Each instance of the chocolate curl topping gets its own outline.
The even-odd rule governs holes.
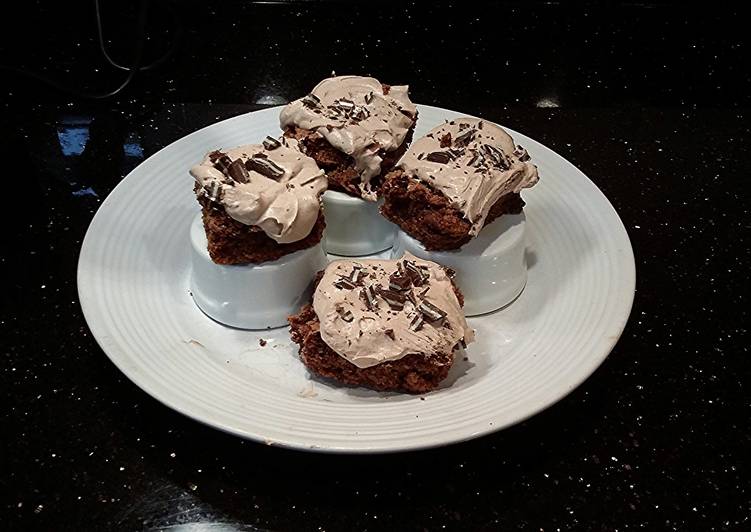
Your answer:
[[[440,321],[446,317],[446,312],[427,301],[423,301],[418,305],[418,309],[429,321]]]
[[[394,330],[392,329],[385,329],[384,332],[384,334],[393,340],[396,340]]]
[[[418,331],[422,329],[424,323],[424,319],[421,313],[416,313],[412,320],[410,324],[410,329],[413,331]]]
[[[478,151],[470,150],[473,154],[473,156],[469,162],[468,165],[473,167],[478,168],[485,164],[485,157]]]
[[[301,100],[303,104],[304,105],[308,107],[317,107],[320,103],[320,99],[316,96],[313,94],[309,94],[304,97]]]
[[[345,110],[350,110],[354,109],[356,104],[352,101],[348,99],[342,98],[340,99],[335,101],[334,105],[338,106],[341,109],[347,111]]]
[[[351,113],[352,118],[359,121],[367,118],[370,116],[370,112],[366,108],[361,106],[357,106]]]
[[[252,170],[274,180],[279,180],[284,174],[284,169],[266,157],[255,156],[245,162],[247,170]]]
[[[352,271],[349,278],[350,281],[355,284],[359,284],[362,279],[365,275],[361,267],[357,266],[355,266]]]
[[[221,201],[223,193],[220,183],[217,181],[213,181],[208,185],[204,185],[203,190],[204,190],[204,194],[209,200],[217,203]]]
[[[488,156],[495,164],[505,170],[509,169],[509,165],[507,161],[504,153],[493,146],[484,143],[483,148]]]
[[[526,149],[521,146],[522,145],[517,145],[514,154],[521,162],[525,162],[531,159]]]
[[[420,286],[426,282],[429,278],[423,269],[419,267],[414,263],[410,261],[405,261],[405,267],[408,274],[411,277],[412,281],[415,286]]]
[[[281,143],[276,139],[272,137],[268,136],[263,140],[263,145],[265,149],[269,150],[273,150],[281,146]]]
[[[354,316],[350,310],[344,310],[344,309],[340,307],[336,309],[336,310],[338,314],[341,318],[344,321],[348,323],[352,322],[354,320]]]
[[[374,98],[374,94],[372,91],[365,96],[365,100],[366,104],[370,104],[373,100]]]
[[[214,162],[214,167],[219,170],[226,175],[229,168],[233,161],[225,154],[221,154]]]
[[[239,183],[247,183],[249,180],[249,174],[243,162],[239,158],[231,163],[227,169],[226,173],[235,181]]]
[[[389,282],[389,288],[396,291],[404,291],[410,288],[412,283],[411,278],[407,275],[396,272],[390,275]]]
[[[470,129],[457,137],[454,141],[454,145],[458,147],[466,146],[473,140],[475,133],[475,129]]]
[[[417,307],[418,303],[413,291],[409,290],[406,294],[405,293],[407,300],[411,302],[415,308]]]
[[[340,279],[334,283],[334,286],[341,289],[347,289],[349,290],[354,289],[358,286],[345,276],[340,276]]]
[[[376,296],[375,288],[371,285],[364,288],[363,289],[361,294],[366,304],[367,308],[371,311],[375,311],[378,307]]]
[[[401,310],[404,306],[406,300],[406,296],[398,292],[392,290],[386,289],[379,287],[378,290],[379,295],[383,298],[390,307],[395,310]]]
[[[426,159],[429,161],[444,164],[448,163],[451,159],[451,155],[446,152],[441,151],[437,152],[432,152],[427,155]]]

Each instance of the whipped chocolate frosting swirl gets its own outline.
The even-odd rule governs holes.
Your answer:
[[[443,193],[449,200],[452,206],[458,209],[471,224],[470,234],[474,236],[479,233],[492,206],[504,195],[516,193],[537,183],[538,179],[537,167],[529,161],[530,157],[521,146],[515,146],[512,137],[497,125],[480,119],[466,117],[453,120],[434,128],[425,136],[414,142],[397,164],[407,175],[422,182]]]
[[[376,78],[355,76],[339,76],[325,79],[318,84],[310,94],[287,105],[281,112],[280,121],[282,129],[292,126],[314,131],[325,138],[334,147],[353,158],[361,179],[359,187],[363,198],[375,201],[378,197],[371,185],[371,179],[381,174],[381,153],[396,150],[403,142],[415,120],[417,113],[416,107],[408,98],[408,86],[391,86],[388,94],[384,94],[382,85]]]
[[[294,139],[285,139],[281,141],[268,137],[262,145],[246,145],[222,152],[216,151],[208,154],[200,164],[191,168],[190,173],[202,188],[201,193],[224,208],[229,216],[246,225],[259,227],[271,238],[281,244],[298,241],[308,236],[316,222],[320,211],[320,195],[327,189],[327,182],[323,171],[319,169],[315,161],[298,150]]]
[[[467,324],[447,270],[433,262],[421,260],[409,254],[398,260],[338,260],[329,264],[314,294],[313,306],[320,322],[320,332],[322,340],[337,353],[358,367],[364,368],[399,359],[411,353],[426,354],[451,352],[459,344],[474,341],[474,334]]]

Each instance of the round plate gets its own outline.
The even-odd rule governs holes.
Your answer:
[[[382,452],[426,448],[474,438],[522,421],[566,396],[598,367],[618,340],[630,313],[635,287],[635,265],[628,236],[615,210],[594,184],[565,159],[525,135],[509,130],[516,142],[526,147],[542,176],[538,186],[525,191],[529,274],[526,289],[512,305],[496,313],[469,319],[478,339],[457,362],[441,388],[423,396],[378,392],[338,385],[311,377],[297,357],[297,346],[290,341],[287,327],[261,332],[227,328],[206,317],[193,302],[188,288],[190,223],[198,210],[188,169],[212,149],[262,141],[267,134],[278,135],[278,107],[231,118],[192,133],[154,154],[126,177],[103,202],[90,225],[81,250],[78,271],[79,296],[86,320],[97,342],[118,368],[147,393],[179,412],[224,431],[272,445],[331,452]],[[456,112],[420,105],[416,139],[441,122],[462,116]]]

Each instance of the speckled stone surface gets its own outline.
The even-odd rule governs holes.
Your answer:
[[[186,2],[178,13],[183,36],[174,55],[155,69],[141,74],[116,98],[94,101],[51,91],[19,74],[8,77],[2,104],[6,207],[19,212],[6,226],[1,261],[5,282],[0,319],[2,423],[0,528],[12,530],[457,530],[746,530],[751,527],[749,306],[751,150],[749,43],[733,10],[694,10],[660,2],[579,11],[557,5],[478,5],[468,10],[385,3],[376,13],[366,4],[304,2],[272,5]],[[412,84],[413,100],[482,115],[541,141],[577,165],[603,190],[620,214],[632,240],[637,264],[637,291],[631,318],[613,353],[590,379],[558,404],[518,426],[469,443],[417,453],[365,457],[313,455],[265,447],[202,426],[157,403],[119,373],[90,336],[76,296],[76,261],[86,227],[103,199],[134,166],[169,142],[214,121],[299,96],[334,68],[339,73],[371,73],[385,81]],[[43,32],[13,64],[70,83],[75,74],[77,90],[113,88],[125,74],[105,65],[97,46],[91,5],[76,15],[59,6],[36,7]],[[113,53],[125,61],[132,14],[111,4],[103,9]],[[147,56],[155,59],[171,40],[175,7],[158,3]]]

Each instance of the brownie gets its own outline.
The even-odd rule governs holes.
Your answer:
[[[393,170],[386,175],[381,191],[384,201],[380,213],[422,243],[425,249],[431,251],[455,250],[467,243],[497,218],[506,214],[519,214],[525,205],[520,195],[521,190],[535,185],[539,179],[536,166],[530,162],[530,155],[499,126],[476,118],[467,117],[452,120],[438,126],[412,144]]]
[[[299,141],[301,150],[315,160],[326,172],[330,188],[365,200],[377,201],[383,177],[404,153],[411,142],[417,118],[417,108],[409,99],[407,86],[390,85],[384,84],[374,78],[357,76],[335,76],[321,81],[309,94],[288,104],[280,113],[280,125],[286,137]]]
[[[202,207],[202,218],[208,242],[208,251],[213,263],[229,265],[234,264],[259,263],[276,260],[290,253],[314,246],[321,241],[325,225],[323,213],[319,213],[318,218],[311,232],[304,239],[286,244],[279,244],[256,226],[249,226],[235,220],[228,215],[223,208],[218,206],[201,195],[198,199]]]
[[[408,178],[401,169],[396,169],[388,174],[382,188],[384,203],[381,208],[381,213],[407,233],[421,242],[427,251],[457,250],[473,238],[470,232],[472,226],[461,211],[451,206],[448,199],[442,194],[434,190],[427,184]],[[493,204],[484,222],[483,227],[489,224],[503,214],[517,214],[521,212],[525,203],[517,192],[502,197]]]
[[[305,154],[313,158],[321,168],[326,171],[329,189],[345,193],[354,197],[362,197],[359,187],[361,183],[360,175],[355,167],[355,162],[353,158],[335,148],[324,138],[313,131],[291,126],[285,130],[285,136],[299,140]],[[391,170],[407,149],[412,141],[414,129],[414,124],[410,129],[402,144],[396,150],[389,152],[383,151],[379,154],[382,158],[380,175],[372,179],[373,187],[379,197],[384,175]]]
[[[292,340],[299,345],[299,356],[311,373],[349,385],[361,386],[381,391],[402,391],[412,393],[423,393],[435,389],[448,374],[454,361],[454,352],[465,340],[471,343],[473,336],[461,311],[463,300],[461,292],[451,278],[452,272],[436,264],[407,255],[403,259],[388,261],[369,260],[353,261],[335,261],[317,275],[312,303],[305,305],[298,314],[289,317]],[[324,340],[321,319],[325,319],[329,335],[334,334],[334,339]],[[418,352],[414,345],[432,345],[431,349]],[[367,289],[373,289],[371,300],[364,294]],[[364,330],[359,323],[370,323]],[[429,308],[421,312],[426,300]],[[394,296],[398,301],[387,302]],[[340,346],[345,352],[336,352]],[[429,317],[434,310],[438,315]]]
[[[287,254],[314,246],[321,241],[325,223],[319,197],[328,186],[324,173],[311,158],[301,153],[295,140],[277,140],[267,136],[262,145],[248,145],[222,151],[216,150],[208,154],[201,163],[191,168],[190,172],[196,180],[194,190],[202,211],[202,218],[208,244],[208,252],[213,262],[220,264],[236,264],[259,263],[277,260]]]
[[[297,315],[289,316],[292,340],[300,346],[299,355],[302,361],[311,372],[319,376],[329,378],[341,383],[356,386],[361,386],[380,391],[403,391],[411,393],[423,393],[433,390],[446,378],[453,362],[453,353],[410,354],[398,360],[386,362],[367,368],[359,368],[332,350],[321,338],[319,331],[320,323],[311,304],[306,304]]]

